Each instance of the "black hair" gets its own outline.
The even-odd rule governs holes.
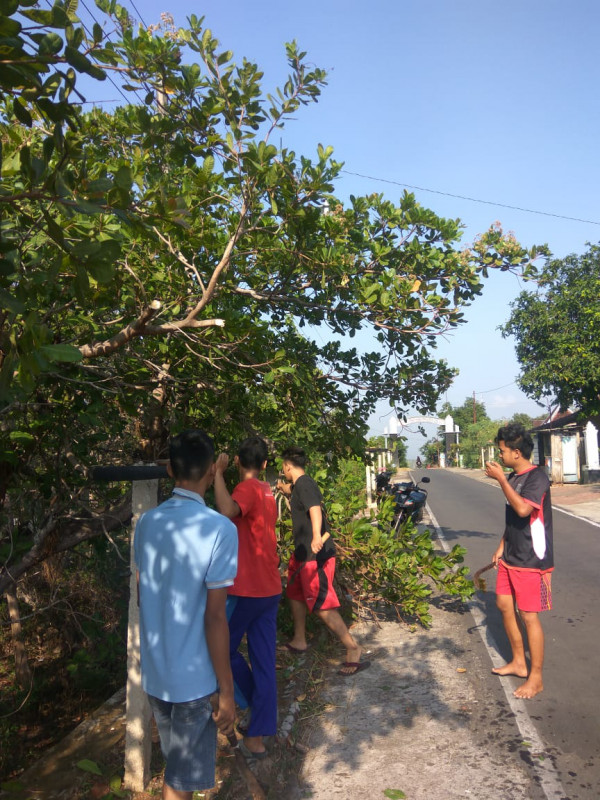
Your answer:
[[[200,480],[206,473],[214,459],[214,443],[210,436],[203,431],[196,429],[191,429],[182,432],[171,439],[169,446],[169,457],[173,475],[176,480]]]
[[[305,452],[301,447],[295,446],[290,446],[283,451],[282,456],[282,461],[290,463],[295,467],[304,469],[307,463],[308,459]]]
[[[268,447],[265,441],[257,436],[252,436],[245,439],[240,445],[238,451],[238,456],[240,464],[247,469],[261,469],[265,461],[268,461]]]
[[[505,445],[512,450],[519,450],[525,459],[529,459],[533,451],[534,446],[532,437],[521,423],[510,423],[500,428],[496,437],[496,442],[504,441]]]

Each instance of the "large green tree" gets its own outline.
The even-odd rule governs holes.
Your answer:
[[[538,275],[536,291],[523,291],[513,304],[510,317],[503,329],[504,337],[513,336],[516,341],[516,353],[522,372],[517,382],[524,392],[540,403],[556,405],[562,409],[576,407],[589,415],[600,413],[600,246],[589,245],[587,251],[581,255],[572,254],[562,259],[549,259]]]
[[[458,406],[453,406],[447,402],[442,405],[439,416],[443,418],[450,414],[453,418],[454,424],[459,426],[461,434],[465,431],[468,426],[485,421],[490,419],[484,403],[472,397],[466,397],[462,405]]]
[[[479,294],[488,268],[522,270],[533,256],[495,227],[468,249],[459,249],[461,222],[438,217],[405,192],[397,205],[378,194],[341,201],[334,192],[341,166],[330,147],[319,146],[311,159],[285,147],[285,126],[303,105],[316,101],[326,80],[294,43],[286,45],[289,75],[281,89],[265,93],[259,67],[224,51],[200,18],[191,17],[187,29],[136,29],[115,0],[97,0],[106,17],[89,32],[77,21],[77,0],[57,0],[51,9],[38,8],[32,0],[9,0],[0,19],[4,57],[0,69],[0,116],[2,147],[0,281],[0,499],[5,502],[0,589],[48,556],[123,523],[128,504],[117,488],[90,491],[87,468],[97,462],[163,457],[169,432],[191,424],[209,428],[223,447],[246,433],[259,430],[275,443],[296,441],[332,455],[332,469],[340,458],[364,451],[365,418],[382,397],[400,409],[430,410],[455,373],[434,355],[436,336],[462,321],[462,308]],[[112,111],[81,112],[75,104],[80,72],[99,79],[109,72],[133,101]],[[351,343],[360,330],[373,334],[374,350],[362,355]],[[328,337],[310,335],[320,327]]]

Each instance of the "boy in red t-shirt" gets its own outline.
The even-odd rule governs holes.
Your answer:
[[[258,437],[250,437],[242,443],[234,460],[239,472],[240,481],[230,495],[226,487],[223,474],[229,463],[228,455],[221,453],[217,459],[214,483],[215,499],[218,510],[234,522],[238,531],[238,571],[234,584],[228,591],[231,599],[235,599],[235,607],[229,620],[231,665],[235,683],[248,702],[251,710],[250,722],[240,747],[248,757],[263,758],[267,755],[262,737],[276,734],[277,728],[276,627],[278,606],[281,596],[281,585],[275,528],[277,517],[276,503],[269,484],[259,479],[259,475],[266,467],[268,452],[267,444]],[[245,633],[247,637],[250,667],[238,649]]]

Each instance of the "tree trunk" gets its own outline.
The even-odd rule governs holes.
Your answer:
[[[26,648],[23,639],[21,621],[16,592],[16,585],[13,583],[6,591],[6,597],[11,625],[11,632],[13,641],[15,657],[15,675],[17,683],[22,689],[28,689],[31,685],[33,679],[31,670],[28,662]]]

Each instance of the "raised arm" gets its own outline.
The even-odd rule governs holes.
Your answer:
[[[222,452],[218,457],[215,464],[215,473],[213,485],[217,510],[222,514],[230,519],[233,519],[241,514],[240,507],[232,498],[226,486],[224,478],[224,474],[229,463],[229,457]]]
[[[494,461],[486,462],[486,475],[498,481],[507,501],[513,509],[519,516],[524,518],[529,516],[532,512],[533,506],[516,492],[509,483],[507,478],[501,465]]]

